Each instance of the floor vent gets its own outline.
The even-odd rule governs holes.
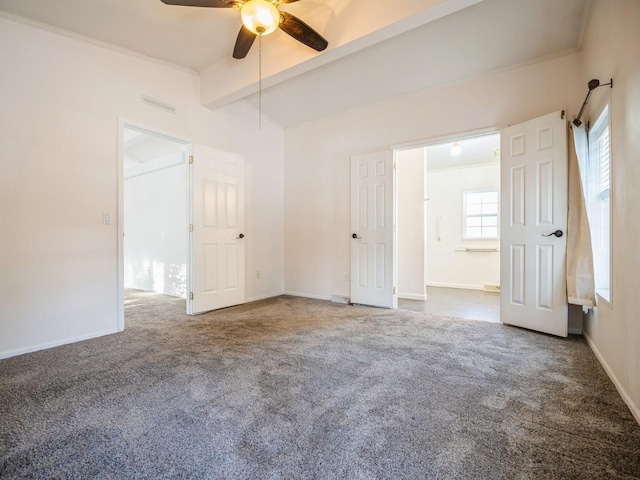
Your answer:
[[[142,94],[141,97],[141,101],[142,103],[162,110],[168,113],[175,114],[177,113],[177,107],[162,101],[146,95]]]
[[[484,291],[491,292],[500,292],[500,285],[492,284],[484,284]]]
[[[350,298],[348,297],[337,295],[333,295],[331,299],[332,302],[335,303],[345,304],[349,304],[350,300]]]

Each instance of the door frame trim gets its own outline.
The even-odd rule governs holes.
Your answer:
[[[193,142],[189,139],[169,132],[165,132],[160,129],[139,123],[128,119],[124,117],[118,116],[117,121],[117,130],[118,134],[117,143],[117,230],[116,236],[117,250],[117,306],[118,310],[117,327],[117,332],[122,332],[125,327],[124,302],[124,129],[128,127],[153,135],[166,138],[185,145],[190,149]],[[186,185],[187,190],[186,195],[190,194]],[[189,264],[186,269],[190,269]]]
[[[393,151],[412,149],[447,143],[451,141],[476,137],[484,136],[496,133],[500,133],[501,129],[500,127],[495,126],[493,127],[489,127],[438,136],[404,143],[391,145],[390,147]]]

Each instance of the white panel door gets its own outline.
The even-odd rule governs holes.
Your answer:
[[[567,198],[567,128],[563,113],[559,111],[506,129],[501,132],[501,305],[501,322],[564,337],[568,335],[568,313],[565,264],[566,254]]]
[[[194,314],[243,303],[245,299],[244,192],[244,158],[236,154],[194,144],[192,151],[193,161],[191,165],[191,201],[190,282],[190,297],[187,303],[187,313]]]
[[[394,263],[395,253],[393,152],[385,151],[351,157],[351,303],[390,308],[397,308],[397,295],[395,289],[395,274]]]

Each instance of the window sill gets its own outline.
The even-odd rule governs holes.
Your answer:
[[[468,242],[477,241],[481,242],[486,241],[498,241],[501,239],[498,237],[462,237],[463,242],[464,241],[470,241]]]
[[[470,245],[457,245],[454,247],[454,251],[459,252],[499,252],[500,250],[499,246],[489,245]]]
[[[606,305],[610,310],[612,308],[611,301],[611,297],[610,290],[608,289],[597,289],[596,292],[596,305],[599,306],[602,304]]]

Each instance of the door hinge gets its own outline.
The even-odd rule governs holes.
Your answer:
[[[194,159],[193,155],[190,155],[189,158],[189,164],[193,164],[194,163]]]
[[[562,110],[561,115],[561,119],[564,119],[565,117],[565,110]]]
[[[194,298],[194,293],[192,292],[190,292],[189,297],[190,300],[193,300]]]
[[[194,230],[193,224],[190,224],[189,227],[189,231],[191,232],[195,231]]]
[[[393,295],[397,294],[396,293],[396,287],[393,287]]]

